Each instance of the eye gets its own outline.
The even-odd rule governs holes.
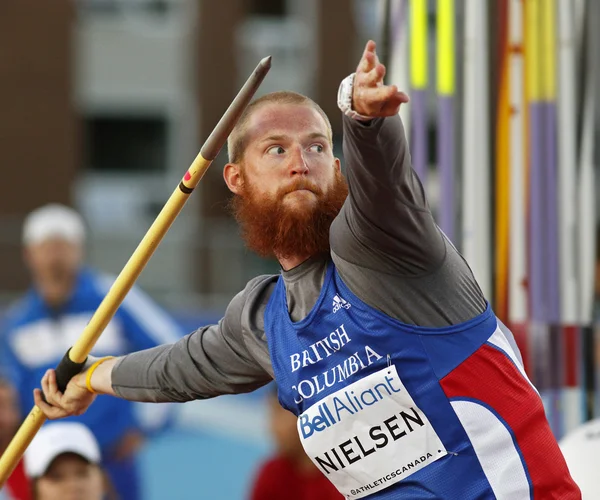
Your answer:
[[[281,155],[285,153],[285,149],[281,146],[277,145],[269,148],[268,147],[267,154],[272,155]]]
[[[310,146],[309,150],[312,152],[316,152],[319,153],[323,152],[324,148],[322,144],[318,144],[318,143]]]

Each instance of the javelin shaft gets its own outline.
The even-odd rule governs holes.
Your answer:
[[[262,60],[248,79],[202,147],[199,153],[130,258],[78,339],[57,368],[57,378],[63,378],[65,387],[69,379],[82,368],[88,355],[113,316],[183,207],[189,197],[224,144],[228,136],[259,87],[271,66],[271,56]],[[0,458],[0,490],[5,483],[32,440],[47,418],[38,407],[34,406],[5,451]],[[66,373],[61,377],[61,366]]]

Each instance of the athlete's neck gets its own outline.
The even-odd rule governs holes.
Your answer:
[[[294,268],[311,258],[310,254],[309,256],[294,256],[286,258],[282,258],[278,257],[277,259],[279,262],[281,267],[284,271],[288,271]]]

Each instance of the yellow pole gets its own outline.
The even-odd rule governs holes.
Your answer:
[[[206,141],[180,183],[168,200],[110,289],[79,338],[70,350],[66,361],[76,364],[84,363],[88,355],[163,238],[178,215],[192,192],[224,144],[230,133],[271,67],[271,56],[261,61],[246,82]],[[46,419],[39,407],[34,406],[0,459],[0,487],[1,489]],[[62,364],[57,369],[57,377]]]
[[[455,88],[455,48],[454,40],[455,34],[454,19],[455,13],[454,4],[454,0],[438,0],[437,27],[437,89],[439,94],[447,96],[453,96]]]
[[[428,34],[427,21],[427,0],[411,0],[410,7],[410,24],[411,28],[410,37],[410,63],[411,85],[414,89],[426,89],[428,80],[427,67],[428,62],[427,55],[427,38]]]
[[[532,101],[537,102],[543,98],[543,86],[541,75],[542,62],[540,60],[541,55],[540,50],[540,0],[528,0],[525,4],[525,42],[526,46],[525,55],[526,79],[526,97],[528,106]]]
[[[552,102],[556,101],[557,80],[556,63],[556,35],[555,4],[553,0],[542,0],[540,7],[540,38],[539,47],[541,74],[543,79],[540,90],[543,101]]]

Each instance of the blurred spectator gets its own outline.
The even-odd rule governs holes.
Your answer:
[[[277,398],[276,389],[269,396],[271,431],[276,445],[276,455],[261,466],[252,489],[251,500],[332,500],[343,499],[343,497],[326,477],[317,468],[305,453],[298,435],[296,416],[281,406]]]
[[[2,455],[15,433],[20,422],[20,418],[17,397],[15,390],[7,379],[0,377],[0,455]],[[9,478],[4,488],[0,493],[0,500],[30,500],[31,496],[28,481],[25,475],[24,468],[21,460],[12,474]]]
[[[44,425],[35,437],[25,453],[25,468],[27,475],[31,480],[31,487],[34,500],[101,500],[108,497],[109,483],[100,465],[101,455],[99,447],[92,433],[82,424],[71,422],[61,422]]]
[[[77,212],[65,206],[53,204],[38,208],[26,218],[23,230],[24,259],[32,277],[33,287],[23,298],[8,311],[3,333],[7,362],[19,393],[23,412],[28,412],[34,403],[32,394],[47,369],[56,366],[69,347],[73,345],[108,291],[113,280],[83,266],[85,229],[82,219]],[[93,432],[101,448],[104,464],[121,498],[131,500],[139,498],[138,475],[135,456],[144,439],[138,412],[142,405],[115,398],[99,398],[87,413],[74,419],[83,423]],[[176,324],[146,296],[133,288],[101,336],[92,353],[97,356],[124,354],[175,341],[183,335]],[[153,407],[153,417],[169,406]]]

